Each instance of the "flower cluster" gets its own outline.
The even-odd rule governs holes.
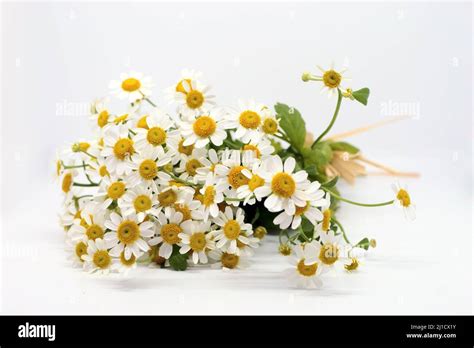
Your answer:
[[[292,255],[294,267],[289,272],[298,284],[312,287],[321,285],[319,276],[343,258],[341,239],[350,244],[341,225],[333,214],[337,202],[347,200],[339,196],[335,186],[337,180],[324,174],[329,150],[344,144],[324,141],[321,137],[309,145],[305,143],[306,129],[298,111],[283,104],[277,104],[274,109],[254,101],[240,102],[236,108],[218,107],[208,86],[203,83],[201,74],[194,71],[183,71],[181,78],[166,91],[166,99],[177,107],[170,114],[150,100],[154,85],[151,79],[135,72],[121,75],[119,80],[110,82],[111,94],[127,101],[126,111],[113,111],[107,98],[92,102],[90,118],[94,128],[95,140],[75,142],[58,156],[55,169],[65,198],[60,219],[65,230],[70,257],[74,264],[90,272],[127,272],[139,263],[184,270],[190,265],[206,264],[227,269],[245,268],[268,230],[279,232],[280,252],[284,255]],[[319,78],[305,73],[304,80],[320,80],[331,93],[338,92],[338,106],[343,97],[367,102],[368,93],[364,91],[340,90],[341,75],[332,69]],[[407,190],[397,187],[396,199],[375,205],[385,205],[397,202],[410,211],[412,206]],[[364,240],[351,248],[374,246],[375,241]],[[354,257],[345,269],[355,270],[359,262]]]

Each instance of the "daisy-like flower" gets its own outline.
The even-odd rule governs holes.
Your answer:
[[[144,121],[139,120],[137,127],[135,130],[136,134],[133,139],[134,139],[135,146],[138,151],[142,151],[146,149],[153,149],[157,147],[161,147],[166,146],[169,136],[176,136],[176,132],[171,131],[171,129],[174,125],[173,121],[164,113],[158,109],[154,109],[149,116],[145,116]]]
[[[225,212],[219,212],[219,216],[214,219],[214,223],[219,226],[219,229],[213,232],[214,238],[216,242],[216,247],[226,252],[238,255],[240,250],[237,246],[238,242],[247,246],[250,242],[249,237],[253,232],[252,225],[244,222],[244,213],[241,208],[237,208],[235,216],[231,207],[226,205]]]
[[[263,112],[266,107],[262,104],[255,103],[254,101],[245,102],[239,101],[239,107],[238,111],[230,115],[226,126],[230,129],[236,129],[235,133],[235,137],[245,143],[249,143],[250,141],[257,142],[260,140],[263,134],[261,130],[263,116]]]
[[[173,86],[167,90],[170,99],[175,101],[179,104],[178,111],[186,117],[193,117],[207,112],[214,103],[213,100],[214,96],[209,93],[210,87],[205,85],[199,81],[202,74],[191,70],[183,70],[181,79]]]
[[[203,114],[193,119],[185,120],[181,123],[181,134],[185,140],[183,144],[185,146],[194,145],[198,148],[202,148],[211,143],[217,146],[222,145],[227,136],[225,129],[226,123],[221,121],[219,112],[215,111],[211,113]]]
[[[329,97],[333,96],[333,95],[337,94],[337,90],[341,87],[341,82],[348,79],[343,76],[347,69],[336,70],[334,67],[334,63],[332,63],[329,69],[325,69],[319,66],[316,67],[321,71],[321,75],[314,76],[310,74],[306,74],[302,77],[305,81],[310,80],[318,81],[322,81],[323,85],[321,89],[321,93],[327,92]]]
[[[73,267],[82,268],[84,265],[84,261],[82,258],[82,256],[87,254],[87,241],[81,240],[74,241],[70,238],[66,238],[66,250],[68,254],[68,258],[67,259],[71,262]]]
[[[108,250],[106,242],[102,239],[99,238],[95,240],[88,240],[87,253],[81,256],[84,261],[84,269],[89,272],[96,272],[104,274],[108,274],[111,270],[112,262],[112,257]]]
[[[327,204],[326,200],[324,198],[325,194],[323,190],[319,190],[320,184],[316,181],[311,183],[307,191],[314,195],[312,201],[307,201],[305,206],[301,207],[296,205],[295,213],[292,215],[287,214],[286,211],[281,212],[273,221],[274,224],[279,226],[282,229],[287,229],[291,224],[291,229],[297,229],[301,224],[303,215],[305,217],[315,226],[318,222],[323,220],[323,214],[320,209]]]
[[[415,220],[416,216],[415,210],[415,206],[412,201],[410,195],[407,190],[406,186],[401,186],[399,182],[392,184],[392,188],[396,196],[395,203],[398,206],[403,209],[406,218],[411,221]]]
[[[185,185],[181,183],[174,180],[168,173],[164,172],[159,172],[157,182],[159,186],[158,192],[158,208],[159,212],[162,208],[169,207],[173,207],[179,204],[191,203],[194,193],[194,188]],[[193,208],[197,205],[193,204]]]
[[[106,209],[110,207],[112,203],[118,204],[119,200],[123,199],[124,196],[127,190],[131,188],[127,181],[119,180],[118,177],[112,176],[107,176],[102,179],[99,185],[98,191],[94,196],[94,202],[101,204],[102,209]]]
[[[220,181],[217,182],[211,172],[209,174],[203,186],[200,190],[201,208],[204,220],[207,220],[210,216],[214,218],[218,216],[219,212],[219,208],[218,204],[224,201],[224,190],[226,189],[227,183]]]
[[[203,163],[207,156],[207,150],[202,148],[198,149],[199,148],[194,148],[191,154],[184,159],[180,162],[179,167],[176,168],[176,172],[180,174],[179,178],[184,180],[188,180],[188,178],[192,178],[193,182],[199,168],[203,167]]]
[[[319,288],[323,285],[320,276],[323,271],[323,268],[317,260],[317,249],[313,243],[309,243],[307,244],[299,244],[293,247],[294,254],[289,257],[289,261],[293,267],[285,271],[285,272],[291,283],[301,288]]]
[[[305,207],[307,202],[315,199],[315,193],[309,191],[310,183],[307,179],[307,172],[303,170],[293,173],[296,165],[295,159],[291,157],[287,158],[283,166],[282,159],[278,156],[272,156],[266,161],[265,166],[266,171],[261,173],[263,179],[265,179],[265,185],[254,190],[257,197],[264,197],[269,196],[265,200],[264,204],[267,209],[272,212],[278,212],[283,210],[289,215],[294,215],[296,212],[296,207]]]
[[[107,217],[107,211],[101,210],[101,206],[94,202],[90,202],[81,212],[81,220],[77,219],[75,223],[71,227],[68,233],[71,239],[75,241],[82,240],[86,241],[89,240],[95,240],[98,238],[103,238],[105,233],[106,228],[104,224]]]
[[[130,165],[132,169],[132,173],[128,177],[128,181],[132,187],[142,183],[144,183],[152,188],[156,193],[157,189],[156,184],[154,180],[158,174],[159,168],[165,165],[171,161],[171,158],[167,156],[163,148],[161,147],[156,147],[154,148],[145,148],[142,152],[132,155]]]
[[[247,256],[243,252],[239,255],[225,252],[219,249],[215,249],[209,252],[210,258],[216,262],[211,265],[212,268],[219,268],[225,271],[239,269],[244,269],[249,267],[250,263]]]
[[[251,204],[249,205],[255,204],[257,198],[260,201],[261,197],[255,197],[255,190],[260,187],[264,186],[265,181],[262,177],[264,175],[261,161],[255,161],[252,166],[251,170],[247,169],[242,170],[242,174],[248,179],[248,182],[244,184],[237,188],[237,198],[243,199],[243,205]]]
[[[149,247],[143,238],[153,237],[154,231],[153,232],[154,224],[149,221],[143,221],[145,216],[143,214],[139,216],[134,214],[126,216],[122,216],[114,212],[112,212],[109,218],[105,223],[105,226],[112,231],[106,233],[104,236],[107,246],[112,248],[110,251],[110,256],[119,257],[123,250],[124,252],[124,258],[129,261],[133,254],[138,259],[144,252],[149,250]]]
[[[92,158],[95,158],[100,152],[99,148],[98,148],[97,144],[92,144],[84,140],[80,140],[73,143],[63,151],[63,156],[68,158],[72,162],[79,164],[88,161]]]
[[[65,194],[65,200],[69,200],[76,195],[79,191],[80,190],[76,188],[78,187],[74,187],[74,179],[78,176],[79,172],[75,169],[64,169],[61,175],[60,179],[62,192]]]
[[[158,215],[158,211],[156,207],[158,203],[158,199],[157,196],[150,187],[143,183],[136,186],[129,190],[125,193],[123,199],[119,203],[119,205],[125,215],[136,214],[139,220],[142,220],[149,214],[156,216]]]
[[[275,150],[271,143],[268,139],[262,138],[260,141],[256,142],[252,142],[252,141],[248,144],[244,144],[242,147],[242,151],[243,153],[248,152],[250,152],[254,158],[261,159],[269,156],[273,154]]]
[[[83,197],[74,201],[72,199],[64,203],[64,207],[62,211],[59,215],[59,221],[61,226],[67,231],[76,221],[81,220],[81,212],[85,205],[90,202],[90,199],[86,197]],[[75,201],[77,202],[77,206],[75,202]]]
[[[327,232],[330,228],[331,226],[332,210],[330,209],[331,201],[329,192],[327,192],[324,198],[324,202],[321,206],[321,210],[323,217],[321,221],[316,226],[316,231],[320,234],[323,232]]]
[[[135,152],[133,140],[129,138],[129,128],[125,125],[110,127],[106,132],[104,138],[104,147],[100,154],[106,158],[105,163],[110,173],[115,173],[118,175],[127,175],[131,172],[132,168],[129,161],[130,158]]]
[[[136,268],[137,264],[135,255],[131,255],[130,259],[127,260],[125,257],[125,253],[126,252],[122,251],[119,257],[113,259],[112,269],[117,272],[123,274],[124,276],[128,274],[132,269]]]
[[[277,119],[275,114],[268,108],[264,108],[262,111],[262,124],[261,129],[264,134],[268,136],[277,134],[279,131],[279,120]]]
[[[152,82],[151,77],[145,76],[141,73],[135,72],[129,73],[122,73],[120,76],[120,80],[115,80],[110,82],[109,87],[112,93],[121,99],[126,99],[133,103],[151,95],[151,89],[154,85]]]
[[[211,223],[209,220],[205,222],[197,222],[190,220],[186,220],[181,225],[183,232],[178,235],[181,240],[181,247],[179,251],[182,254],[192,251],[192,260],[195,265],[199,263],[206,264],[208,261],[207,252],[215,248],[214,242],[211,239],[210,228],[211,230]]]
[[[193,152],[195,148],[195,145],[184,146],[183,144],[185,140],[179,133],[176,137],[170,138],[167,144],[167,153],[170,157],[173,165],[179,164],[182,162],[186,162]]]
[[[195,180],[198,182],[204,182],[206,179],[209,173],[210,173],[214,174],[216,165],[220,163],[219,155],[217,153],[214,149],[209,149],[208,153],[207,154],[207,158],[203,158],[201,161],[202,167],[198,168],[196,171]]]
[[[332,267],[336,262],[340,260],[340,245],[342,234],[336,235],[333,230],[329,230],[326,232],[319,232],[320,239],[320,243],[314,242],[310,244],[315,246],[317,256],[319,261],[323,267]]]
[[[163,210],[165,211],[158,214],[158,219],[159,223],[156,228],[156,233],[157,235],[150,239],[148,242],[150,246],[154,246],[160,244],[159,251],[159,256],[164,258],[169,259],[172,253],[174,245],[178,245],[181,241],[180,235],[183,231],[183,227],[181,225],[183,221],[183,217],[182,213],[178,212],[171,208],[168,207]]]
[[[108,125],[110,121],[111,114],[110,110],[107,106],[108,98],[104,98],[95,100],[91,104],[91,114],[90,118],[94,125],[102,129]]]
[[[105,163],[105,158],[101,156],[98,156],[94,159],[90,158],[85,164],[86,164],[86,170],[87,176],[88,174],[92,181],[97,182],[101,181],[104,177],[110,177],[110,174]]]

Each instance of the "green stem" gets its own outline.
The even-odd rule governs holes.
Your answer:
[[[224,140],[224,144],[225,144],[233,149],[240,149],[240,147],[236,144],[235,144],[231,141],[227,139]]]
[[[317,143],[328,133],[333,126],[337,118],[340,108],[342,100],[342,94],[339,88],[338,89],[338,98],[335,111],[330,123],[326,129],[321,134],[313,143],[311,147],[312,148],[314,148]]]
[[[90,197],[92,197],[92,195],[81,195],[83,196],[74,197],[74,200],[78,201],[79,200],[83,198]]]
[[[75,165],[69,166],[62,164],[63,168],[66,169],[82,168],[85,168],[86,166],[90,166],[86,164],[84,165]]]
[[[333,197],[341,201],[351,204],[359,206],[368,207],[374,207],[385,206],[393,204],[395,200],[388,201],[379,203],[362,203],[349,200],[342,197],[330,190],[323,187],[320,187],[325,191],[330,193]]]
[[[347,237],[347,236],[343,227],[339,221],[336,218],[332,217],[331,220],[338,226],[341,231],[343,235],[343,237],[346,242],[352,246],[352,244]]]
[[[195,187],[197,186],[193,183],[192,183],[180,178],[169,172],[167,172],[174,180],[181,183],[189,186]]]
[[[82,152],[86,154],[93,159],[97,159],[97,158],[86,151],[82,150]]]
[[[73,183],[73,186],[82,187],[94,187],[99,186],[98,184],[94,183]]]

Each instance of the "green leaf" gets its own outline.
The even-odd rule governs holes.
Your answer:
[[[312,150],[312,154],[313,153],[311,157],[313,161],[312,163],[316,164],[316,165],[320,166],[328,164],[331,160],[333,155],[332,154],[332,150],[328,143],[326,142],[318,142]]]
[[[362,249],[368,250],[370,245],[370,242],[368,238],[364,238],[355,245],[357,247],[364,248]]]
[[[175,270],[178,271],[183,271],[187,269],[187,258],[188,258],[187,254],[183,254],[179,253],[179,247],[175,247],[177,248],[173,248],[173,252],[169,259],[170,266]]]
[[[340,151],[347,152],[351,154],[357,154],[359,151],[360,150],[356,147],[346,142],[333,142],[329,143],[330,148],[335,151]]]
[[[330,188],[334,187],[338,181],[339,177],[337,176],[335,176],[335,177],[328,181],[322,184],[322,186],[329,189]]]
[[[363,88],[352,92],[352,97],[353,95],[354,99],[358,101],[364,105],[367,105],[368,99],[370,92],[369,88]]]
[[[303,147],[306,135],[306,130],[305,123],[299,111],[286,105],[287,104],[277,103],[274,107],[277,114],[280,120],[280,126],[289,138],[291,145],[300,151]]]

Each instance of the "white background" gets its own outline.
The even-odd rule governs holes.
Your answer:
[[[1,313],[69,314],[80,313],[189,313],[396,314],[472,314],[472,6],[468,3],[267,3],[139,3],[54,3],[2,3],[1,210],[2,214]],[[250,270],[228,274],[218,270],[196,269],[184,273],[142,268],[129,279],[97,278],[71,268],[66,261],[62,232],[56,217],[60,204],[59,188],[53,181],[53,160],[56,149],[90,134],[85,105],[92,99],[107,94],[108,81],[131,69],[152,75],[157,85],[154,99],[160,102],[160,92],[176,80],[182,67],[202,70],[221,104],[232,104],[239,98],[254,98],[269,105],[281,100],[300,109],[309,129],[318,134],[330,119],[335,101],[319,94],[318,84],[305,84],[299,79],[304,70],[316,71],[316,65],[328,66],[334,59],[337,66],[348,63],[351,86],[372,88],[368,107],[344,101],[334,133],[386,119],[398,112],[385,106],[412,105],[412,118],[350,139],[369,157],[401,170],[421,172],[421,178],[407,180],[417,205],[418,219],[411,224],[404,221],[401,212],[391,207],[368,209],[344,205],[339,214],[353,242],[365,236],[377,238],[378,246],[364,261],[359,273],[349,274],[339,271],[327,276],[322,291],[291,290],[281,275],[287,261],[276,253],[276,239],[270,237],[258,252]],[[391,200],[391,177],[370,176],[360,179],[355,187],[342,186],[343,194],[358,201]]]

